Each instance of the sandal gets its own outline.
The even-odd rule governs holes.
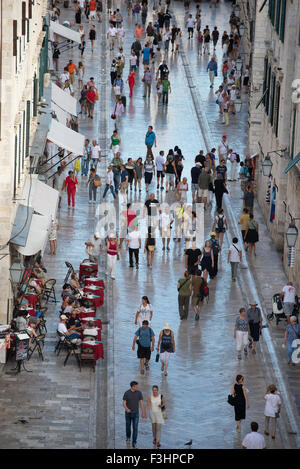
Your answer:
[[[247,355],[248,353],[246,346],[244,349],[244,354]]]
[[[144,374],[144,370],[142,369],[141,368],[140,373],[143,375]]]
[[[157,442],[156,445],[156,447],[160,447],[161,446],[160,442]]]
[[[164,363],[162,363],[161,370],[162,372],[164,369]]]
[[[167,372],[166,370],[164,373],[164,374],[166,377],[168,373]]]
[[[238,359],[241,360],[242,358],[241,354],[238,354]]]
[[[156,445],[156,439],[153,440],[153,445]]]
[[[252,354],[256,354],[256,352],[254,348],[252,351]]]

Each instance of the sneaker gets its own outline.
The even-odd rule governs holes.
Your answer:
[[[130,448],[130,440],[128,440],[130,439],[126,440],[126,448]]]
[[[136,269],[140,268],[139,267],[138,263],[137,265],[136,263]]]
[[[131,265],[128,267],[132,268],[135,266]]]

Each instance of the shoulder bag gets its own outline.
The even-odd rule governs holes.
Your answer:
[[[182,287],[186,284],[188,280],[189,280],[191,279],[186,279],[184,283],[183,281],[183,283],[178,289],[177,287],[178,293],[180,291]]]
[[[165,406],[162,405],[162,401],[163,395],[161,395],[161,406],[162,416],[164,420],[168,419],[168,416]]]

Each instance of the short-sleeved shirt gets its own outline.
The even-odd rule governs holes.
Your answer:
[[[147,348],[151,347],[151,340],[155,335],[153,331],[150,327],[148,327],[145,329],[142,327],[141,327],[135,332],[135,336],[137,336],[139,340],[139,344],[143,347]]]
[[[254,193],[249,191],[245,191],[244,195],[244,199],[246,207],[253,207],[254,201]]]
[[[155,160],[157,171],[163,171],[164,167],[165,159],[163,156],[159,155],[158,155]]]
[[[265,416],[272,417],[274,418],[276,413],[278,412],[279,405],[281,405],[281,400],[279,395],[275,393],[269,393],[264,396],[265,401],[266,401],[264,413]]]
[[[147,212],[148,216],[156,216],[157,214],[157,206],[159,205],[159,201],[156,199],[150,200],[152,199],[148,199],[145,203],[145,205],[147,208]]]
[[[196,262],[197,262],[199,257],[201,253],[201,251],[198,247],[197,249],[187,249],[185,252],[185,253],[188,257],[188,268],[189,268],[193,267]]]
[[[225,166],[219,165],[216,168],[216,170],[217,174],[221,174],[224,180],[225,180],[225,173],[227,172],[227,168],[225,164]]]
[[[73,64],[69,64],[68,67],[68,72],[71,74],[73,74],[76,68],[76,64],[72,63]]]
[[[235,328],[236,326],[238,331],[248,332],[248,323],[247,318],[243,319],[239,318],[241,317],[239,315],[236,319]]]
[[[178,280],[178,284],[179,283],[181,287],[179,291],[178,290],[179,295],[184,296],[190,296],[190,287],[191,281],[190,279],[182,278]]]
[[[257,432],[252,432],[248,434],[247,434],[243,440],[242,445],[243,446],[248,449],[264,449],[266,446],[266,444],[264,436]]]
[[[99,145],[92,145],[91,148],[91,153],[92,153],[91,155],[92,159],[99,159],[99,151],[101,151],[101,149]]]
[[[300,332],[300,325],[298,324],[297,323],[294,327],[292,324],[288,324],[286,328],[287,336],[287,342],[292,344],[293,340],[298,339],[298,335]]]
[[[123,401],[126,401],[126,405],[132,412],[139,413],[139,402],[143,400],[143,396],[140,390],[133,391],[132,392],[130,388],[129,390],[125,392],[123,397]]]
[[[296,291],[294,287],[290,285],[285,285],[283,289],[284,295],[283,301],[287,303],[295,303],[295,297]]]
[[[240,262],[240,254],[241,250],[237,243],[233,243],[232,244],[229,249],[229,261],[232,262]]]
[[[247,322],[254,321],[254,323],[259,323],[260,321],[261,315],[260,308],[256,307],[254,310],[251,308],[250,307],[247,311]]]
[[[149,61],[150,57],[150,48],[146,47],[145,47],[142,52],[143,54],[143,60],[148,61]]]
[[[191,179],[192,184],[198,184],[198,180],[201,172],[201,167],[197,166],[194,166],[191,170]]]
[[[91,255],[94,256],[99,256],[100,252],[101,238],[95,239],[94,236],[90,238],[88,242],[89,242],[95,245],[93,246],[95,247],[91,247]]]
[[[203,278],[199,276],[195,276],[197,277],[193,277],[192,279],[193,295],[194,297],[199,295],[200,293],[200,288],[203,281]]]
[[[154,143],[154,141],[156,137],[155,133],[152,131],[153,132],[148,132],[146,133],[146,137],[145,141],[146,145],[151,145],[151,147]]]
[[[145,72],[144,75],[144,82],[148,84],[151,84],[152,80],[152,73],[150,72]]]
[[[26,329],[27,325],[26,319],[22,316],[20,316],[16,318],[16,327],[18,331],[21,331]]]
[[[164,92],[168,92],[170,87],[170,83],[169,80],[162,80],[163,90]]]
[[[243,214],[240,218],[241,230],[243,231],[247,230],[248,226],[248,223],[250,218],[249,214]]]

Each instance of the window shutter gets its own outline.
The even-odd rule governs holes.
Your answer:
[[[271,78],[271,91],[270,96],[269,115],[269,120],[272,127],[273,124],[274,110],[274,106],[275,88],[276,80],[275,75],[276,74],[272,73]]]
[[[276,9],[276,20],[275,25],[276,31],[279,35],[280,18],[281,6],[281,0],[277,0]]]
[[[267,90],[268,90],[266,94],[265,105],[267,116],[269,113],[269,107],[270,93],[271,75],[271,65],[268,66],[267,79]]]
[[[29,155],[29,151],[30,133],[30,129],[31,111],[31,104],[29,100],[27,101],[26,112],[26,146],[25,157],[28,157]]]
[[[291,159],[295,158],[294,157],[295,143],[295,131],[296,127],[297,109],[297,105],[294,105],[293,112],[293,122],[291,139],[290,152]]]
[[[22,140],[22,171],[24,168],[25,150],[25,143],[26,125],[26,112],[24,109],[23,114],[23,123]]]
[[[286,0],[282,0],[281,5],[281,12],[280,29],[280,38],[281,42],[284,42],[285,29],[286,11]]]
[[[21,134],[22,128],[20,123],[19,126],[19,130],[18,147],[18,184],[20,184],[21,176],[22,161],[21,148]]]
[[[274,128],[275,136],[278,137],[278,132],[279,116],[280,98],[280,85],[278,82],[276,85],[276,93],[274,109]]]
[[[17,168],[18,162],[17,157],[18,139],[16,134],[15,136],[15,140],[14,157],[14,173],[13,190],[13,198],[16,198],[17,180]]]
[[[38,80],[35,72],[33,80],[33,116],[36,117],[37,115],[38,97]]]
[[[265,56],[264,63],[264,70],[263,87],[263,96],[267,88],[267,81],[268,63],[268,58],[269,57]],[[266,95],[263,100],[264,107],[266,104]]]

